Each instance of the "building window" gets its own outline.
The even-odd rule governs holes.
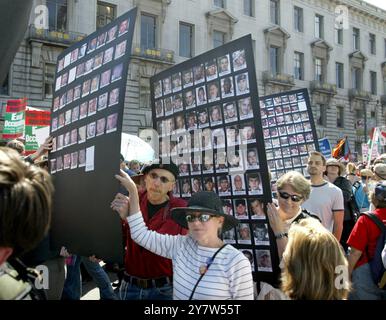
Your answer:
[[[303,8],[297,7],[295,5],[294,10],[294,27],[295,31],[302,32],[303,32]]]
[[[325,81],[324,80],[323,73],[323,60],[320,58],[315,58],[315,80],[321,82]]]
[[[44,67],[44,98],[46,99],[50,99],[53,97],[53,93],[54,81],[55,75],[56,65],[51,63],[46,63]]]
[[[225,44],[225,33],[218,31],[214,30],[213,33],[213,47],[215,48],[220,46],[224,44]]]
[[[363,89],[362,88],[362,83],[361,79],[362,75],[362,71],[360,68],[354,67],[352,69],[352,88],[359,90]]]
[[[244,13],[245,15],[253,17],[254,15],[254,1],[250,0],[244,0]]]
[[[49,13],[49,30],[61,31],[63,32],[67,31],[67,0],[47,0],[46,3]]]
[[[371,94],[376,95],[377,95],[377,73],[373,71],[370,71],[370,78]]]
[[[369,45],[370,53],[374,55],[376,54],[376,38],[375,34],[370,33],[369,36]]]
[[[6,78],[0,86],[0,95],[9,95],[9,74],[7,74]]]
[[[278,0],[270,0],[270,13],[271,23],[278,25],[279,25],[280,17],[280,1]]]
[[[343,29],[339,27],[336,27],[335,25],[335,39],[336,43],[342,45],[343,43]]]
[[[304,54],[299,52],[295,52],[294,57],[294,71],[295,79],[302,80],[304,80]]]
[[[280,73],[279,56],[280,52],[280,48],[271,46],[270,49],[270,71],[272,75],[276,75]]]
[[[97,25],[97,29],[98,29],[104,26],[113,21],[116,17],[116,6],[111,4],[100,2],[98,2],[97,7],[97,19],[96,23]]]
[[[225,0],[214,0],[214,6],[222,8],[225,8]]]
[[[156,48],[156,17],[145,14],[141,14],[141,48],[144,49],[152,49]]]
[[[180,56],[189,58],[193,57],[193,46],[194,42],[193,39],[193,35],[194,27],[191,25],[184,23],[180,22],[179,29],[179,54]]]
[[[324,28],[323,24],[323,16],[319,15],[315,15],[315,37],[318,38],[323,39],[323,32]]]
[[[326,105],[320,104],[318,106],[317,104],[318,113],[317,111],[318,117],[317,124],[321,126],[326,126],[327,120]]]
[[[337,106],[337,127],[339,128],[343,128],[344,126],[344,107],[342,106]]]
[[[344,88],[344,67],[343,63],[340,63],[336,62],[336,86],[339,88]]]
[[[360,30],[357,28],[353,28],[353,49],[356,50],[360,50]]]

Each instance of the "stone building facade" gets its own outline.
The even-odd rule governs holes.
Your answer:
[[[361,0],[206,0],[108,0],[104,1],[88,0],[34,0],[34,9],[31,15],[31,25],[16,55],[7,80],[0,89],[0,103],[2,107],[8,98],[28,97],[30,107],[49,108],[51,104],[52,86],[57,55],[65,48],[133,7],[139,7],[126,92],[123,131],[141,136],[142,130],[152,126],[149,79],[153,75],[169,67],[224,43],[250,33],[254,43],[257,76],[260,96],[300,88],[308,88],[319,137],[328,137],[332,145],[343,136],[348,136],[351,148],[360,151],[360,145],[366,138],[364,133],[373,127],[386,124],[386,12]],[[34,24],[45,14],[43,4],[48,10],[47,29],[34,28]]]

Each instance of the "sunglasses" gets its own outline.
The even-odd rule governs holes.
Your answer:
[[[214,215],[204,214],[198,215],[198,216],[190,214],[187,214],[185,218],[188,223],[192,223],[197,220],[200,222],[206,222],[210,220],[210,219],[214,217]]]
[[[292,195],[286,192],[280,192],[279,190],[279,194],[281,198],[285,199],[292,198],[290,199],[294,202],[298,202],[302,200],[303,198],[303,197],[295,195]]]
[[[169,180],[169,179],[163,176],[159,176],[155,173],[154,172],[150,172],[149,175],[152,180],[155,180],[159,178],[161,182],[161,183],[166,184],[172,181]]]

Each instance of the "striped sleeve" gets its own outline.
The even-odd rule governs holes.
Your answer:
[[[126,219],[130,227],[131,238],[139,245],[156,254],[162,256],[166,258],[173,259],[186,236],[178,235],[173,235],[161,234],[155,231],[149,230],[145,223],[141,212],[131,215]]]
[[[238,253],[233,259],[230,264],[229,272],[230,288],[231,295],[233,300],[254,300],[253,283],[251,265],[247,258],[241,253]]]

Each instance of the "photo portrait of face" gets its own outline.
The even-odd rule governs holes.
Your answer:
[[[115,66],[113,69],[111,80],[111,82],[117,81],[118,80],[122,78],[123,65],[122,63],[120,64]]]
[[[213,157],[209,155],[205,154],[204,158],[203,159],[203,172],[206,173],[212,173],[213,171]]]
[[[248,98],[240,99],[238,102],[240,119],[243,120],[243,119],[252,118],[253,116],[253,112],[252,108],[251,99],[250,97],[246,97]]]
[[[104,134],[105,127],[106,123],[106,119],[104,118],[100,118],[102,119],[97,120],[97,128],[96,135],[98,136]]]
[[[118,113],[113,113],[115,114],[112,114],[107,117],[107,121],[106,132],[107,133],[111,132],[116,131],[117,127]]]
[[[247,67],[246,66],[245,51],[243,50],[238,50],[232,54],[233,62],[233,67],[234,71],[237,71]]]
[[[73,89],[71,89],[67,91],[67,95],[66,99],[67,103],[71,103],[73,100]]]
[[[173,102],[172,100],[173,108],[174,112],[178,112],[178,111],[182,110],[183,106],[182,103],[182,99],[180,94],[177,94],[173,96]]]
[[[181,90],[181,73],[177,73],[172,75],[172,88],[173,92],[175,92]]]
[[[100,88],[102,88],[106,86],[110,83],[111,70],[110,69],[105,71],[104,71],[101,76],[100,84]]]
[[[220,96],[219,83],[216,81],[209,83],[207,87],[208,87],[208,91],[209,99],[208,97],[209,102],[211,102],[216,101],[220,99]]]
[[[129,20],[127,19],[123,21],[122,21],[119,26],[119,31],[118,36],[120,36],[128,31],[129,24]]]
[[[232,103],[227,103],[223,105],[225,123],[234,122],[232,121],[237,121],[237,114],[236,107],[233,101]]]
[[[203,64],[193,67],[194,83],[197,84],[203,82],[205,79],[204,69],[204,65]]]
[[[206,76],[207,80],[211,80],[217,77],[217,68],[216,59],[214,59],[206,63]]]
[[[65,113],[65,125],[67,125],[71,123],[72,110],[70,109],[71,110],[67,110]]]
[[[90,73],[93,69],[94,62],[94,58],[92,58],[88,60],[85,63],[84,75],[85,74],[86,74]]]
[[[202,191],[201,180],[200,178],[196,177],[197,178],[192,178],[192,193],[196,193]]]
[[[193,74],[192,70],[188,69],[190,70],[185,70],[183,73],[183,87],[185,88],[190,86],[193,85]]]
[[[257,224],[252,224],[253,232],[255,240],[255,244],[258,245],[269,245],[268,228],[267,224],[263,223],[255,223]]]
[[[249,194],[262,194],[263,192],[262,186],[261,183],[261,177],[259,173],[249,173],[251,174],[247,174],[247,177]]]
[[[83,83],[82,92],[82,97],[87,96],[90,92],[91,80],[88,80]]]
[[[249,169],[253,169],[258,168],[258,153],[257,148],[248,148],[247,151],[247,168]]]
[[[74,99],[73,99],[74,101],[80,98],[81,90],[81,86],[79,85],[80,86],[76,86],[74,89]]]
[[[163,85],[163,89],[164,95],[171,93],[171,78],[169,77],[166,78],[162,80]]]
[[[215,148],[225,147],[225,136],[223,127],[218,129],[214,129],[212,133],[212,143]]]
[[[182,195],[189,196],[191,195],[191,190],[189,178],[185,178],[187,179],[183,179],[179,182],[181,182],[181,187]]]
[[[263,204],[260,200],[256,199],[251,199],[253,200],[248,200],[250,201],[251,219],[265,219],[265,216]]]
[[[159,117],[164,115],[163,108],[162,99],[155,101],[155,107],[156,117]]]
[[[65,154],[63,157],[63,169],[69,169],[71,165],[71,155],[69,154]]]
[[[220,194],[230,194],[230,184],[231,186],[229,179],[231,177],[224,175],[218,177],[218,190]]]
[[[237,199],[235,200],[234,201],[235,207],[234,211],[235,213],[235,217],[239,219],[248,219],[247,207],[246,203],[246,199]]]
[[[238,145],[240,142],[239,131],[237,127],[238,126],[231,126],[226,128],[227,144],[230,145]]]
[[[58,118],[56,117],[52,119],[51,128],[52,128],[52,132],[56,131],[58,128]]]
[[[117,26],[113,26],[113,27],[109,29],[107,36],[107,43],[110,42],[115,39],[116,36]]]
[[[249,93],[249,86],[248,73],[244,73],[236,76],[236,84],[237,82],[236,91],[237,95],[241,95],[244,94]]]
[[[241,194],[245,194],[245,186],[244,177],[242,174],[239,174],[232,176],[232,181],[233,193],[236,195]]]
[[[193,107],[195,107],[195,95],[193,90],[188,90],[190,91],[185,92],[185,105],[187,109]]]
[[[250,243],[251,241],[251,236],[250,231],[249,224],[244,223],[240,223],[237,227],[238,235],[238,239],[240,243]]]
[[[70,131],[69,131],[65,133],[64,136],[64,142],[63,142],[65,147],[70,145]]]
[[[235,240],[235,232],[233,228],[231,229],[226,231],[222,233],[224,243],[233,243],[237,242]]]
[[[97,98],[96,98],[89,100],[88,111],[88,116],[90,116],[96,113],[97,103]]]
[[[95,56],[94,65],[93,70],[94,70],[102,66],[103,60],[103,52],[101,52]]]
[[[227,77],[222,79],[221,80],[221,88],[222,88],[221,92],[222,98],[224,98],[229,97],[234,95],[233,84],[232,77]]]
[[[71,132],[71,145],[74,144],[78,143],[77,142],[78,135],[78,131],[77,129],[73,129]]]
[[[187,114],[187,121],[186,119],[188,129],[194,129],[198,126],[197,125],[196,115],[194,111]]]
[[[77,168],[78,166],[78,152],[75,152],[71,153],[71,169]]]
[[[98,101],[98,111],[101,110],[105,109],[107,105],[107,100],[108,94],[107,92],[99,96]]]
[[[124,55],[126,51],[127,40],[125,40],[120,43],[116,45],[115,56],[114,58],[117,59]]]
[[[176,124],[175,125],[177,131],[184,131],[185,129],[185,123],[184,116],[182,115],[177,115],[175,119]]]
[[[222,116],[220,108],[221,107],[217,105],[210,108],[210,119],[212,127],[214,125],[216,125],[222,123]]]
[[[257,262],[258,270],[261,271],[268,271],[272,272],[272,267],[270,251],[268,250],[256,250]]]
[[[230,66],[229,59],[229,55],[224,55],[218,59],[219,69],[219,75],[222,76],[230,73]]]
[[[242,143],[252,142],[255,141],[256,138],[255,133],[255,129],[253,124],[252,123],[248,123],[243,125],[242,125],[240,129],[241,133],[241,139]]]
[[[227,157],[226,152],[220,151],[215,154],[215,158],[216,170],[218,172],[227,172],[228,170]]]
[[[88,53],[94,51],[96,49],[97,39],[98,38],[94,38],[90,40],[88,47]]]
[[[206,109],[202,110],[197,113],[198,123],[200,128],[203,128],[209,126],[209,120],[208,113]]]
[[[204,191],[211,191],[215,192],[215,186],[213,177],[207,177],[205,178],[204,179]]]
[[[119,88],[117,88],[110,91],[109,98],[109,107],[114,105],[118,103],[119,97]]]
[[[197,104],[198,106],[206,103],[207,102],[206,97],[206,93],[205,86],[202,86],[197,88],[196,87]]]
[[[228,157],[229,167],[231,171],[238,171],[243,169],[243,164],[240,152],[237,150],[233,152],[228,152]]]
[[[96,131],[96,123],[94,122],[92,122],[87,125],[87,139],[89,139],[95,137]]]
[[[78,166],[81,167],[85,166],[86,160],[86,153],[85,149],[81,149],[78,154]]]
[[[81,126],[83,127],[78,128],[78,143],[82,143],[82,142],[86,141],[86,126]]]

